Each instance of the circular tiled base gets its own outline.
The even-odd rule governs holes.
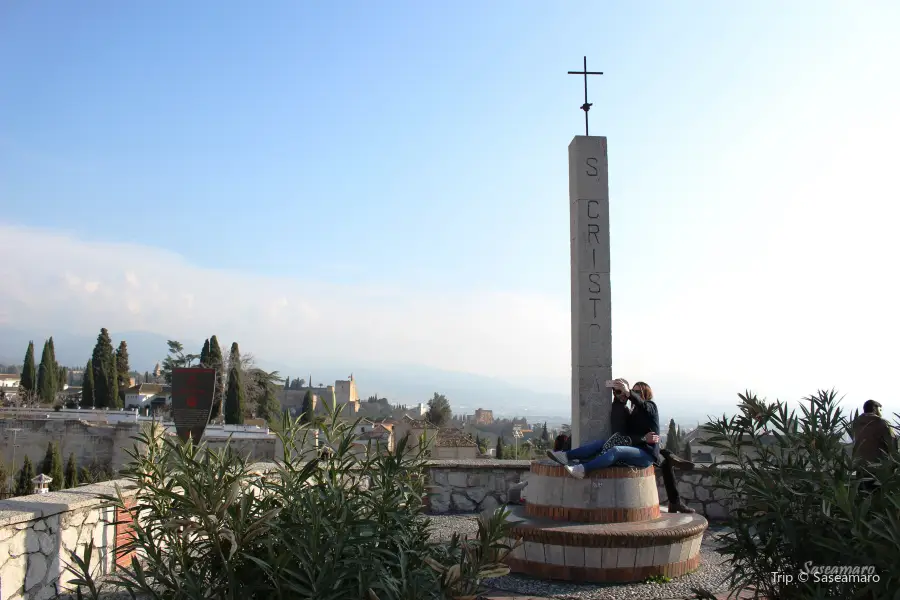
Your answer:
[[[577,479],[568,474],[565,468],[550,460],[532,461],[527,493],[527,514],[532,517],[565,521],[574,521],[588,523],[612,523],[646,521],[660,518],[659,499],[654,468],[638,469],[619,467],[600,469],[591,473],[583,479]]]
[[[512,509],[510,519],[514,522],[510,537],[524,541],[509,557],[508,564],[513,572],[552,579],[586,582],[627,582],[640,581],[654,575],[681,576],[698,568],[700,544],[708,524],[705,518],[696,514],[662,514],[659,518],[642,522],[620,523],[563,523],[547,519],[539,519],[526,516],[520,506]]]
[[[643,581],[650,577],[657,576],[677,577],[688,574],[698,569],[700,564],[699,551],[696,556],[684,561],[662,565],[651,565],[647,566],[598,568],[561,565],[508,558],[506,562],[513,573],[518,573],[544,579],[568,581],[583,583],[623,583]]]

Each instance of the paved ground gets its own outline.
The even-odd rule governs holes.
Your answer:
[[[723,582],[727,574],[726,557],[718,550],[718,537],[726,530],[720,526],[711,526],[705,534],[701,548],[701,567],[695,572],[666,583],[638,583],[613,585],[579,584],[557,582],[517,575],[498,578],[485,582],[494,595],[485,598],[503,598],[507,600],[527,600],[533,598],[550,598],[560,600],[642,600],[646,599],[663,600],[680,600],[696,598],[690,588],[701,587],[725,598],[728,591]],[[472,533],[477,532],[476,515],[472,514],[431,516],[434,539],[449,539],[453,532]]]
[[[515,595],[508,592],[498,591],[493,591],[481,596],[484,600],[547,600],[548,597]],[[728,600],[728,592],[722,592],[716,595],[717,600]],[[733,600],[743,600],[750,599],[752,596],[748,594],[743,594],[737,599],[730,599]],[[684,598],[680,597],[679,598],[665,599],[668,600],[684,600]]]

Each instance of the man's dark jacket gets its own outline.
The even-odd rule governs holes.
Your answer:
[[[876,462],[885,456],[896,442],[890,424],[883,418],[873,413],[863,413],[858,416],[853,424],[853,437],[854,441],[853,456],[858,460],[865,462]]]

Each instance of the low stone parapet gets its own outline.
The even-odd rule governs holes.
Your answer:
[[[85,548],[92,540],[94,546],[90,568],[97,578],[110,573],[117,567],[130,564],[131,556],[121,552],[131,530],[129,523],[132,517],[129,510],[133,504],[137,491],[132,480],[120,479],[53,492],[12,498],[0,502],[0,600],[49,600],[74,589],[68,583],[75,576],[65,568],[71,563],[71,552],[83,557]],[[125,505],[124,510],[108,504],[103,497],[116,496],[118,488]],[[252,471],[263,474],[275,467],[272,463],[258,463],[251,466]]]
[[[101,496],[114,494],[117,485],[123,488],[123,497],[127,500],[135,494],[126,488],[130,482],[122,479],[50,493],[19,497],[0,502],[0,600],[46,600],[71,589],[67,582],[74,577],[66,569],[72,551],[82,556],[85,546],[92,541],[96,549],[92,556],[91,568],[101,575],[109,573],[114,567],[117,536],[121,540],[115,524],[116,515],[115,508],[104,505]]]
[[[699,467],[689,471],[675,471],[676,484],[682,502],[694,509],[711,521],[720,521],[728,519],[729,509],[723,499],[723,492],[714,488],[714,479],[715,467]],[[661,504],[669,502],[663,481],[661,472],[657,467],[656,472],[657,485]]]
[[[435,514],[492,510],[508,501],[508,491],[514,485],[526,479],[532,461],[520,460],[475,459],[456,460],[451,459],[435,459],[428,462],[429,486],[429,511]]]
[[[430,474],[430,492],[434,494],[429,512],[437,514],[478,511],[498,506],[508,501],[508,489],[501,491],[496,489],[503,482],[512,485],[528,481],[530,476],[531,462],[522,460],[471,459],[467,460],[430,460],[428,469]],[[720,521],[727,518],[728,510],[721,501],[722,493],[713,488],[713,467],[698,467],[691,471],[676,471],[676,481],[683,501],[711,521]],[[659,467],[654,470],[659,504],[665,506],[668,500]],[[534,501],[534,489],[525,489],[525,496],[528,501]]]

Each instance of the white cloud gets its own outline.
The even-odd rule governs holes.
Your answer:
[[[26,268],[17,261],[8,261],[0,267],[1,280],[18,282],[18,286],[0,286],[0,313],[14,314],[17,327],[65,330],[92,335],[101,327],[117,330],[144,330],[183,339],[200,339],[216,332],[222,339],[238,339],[242,347],[258,356],[283,363],[302,364],[304,357],[337,357],[351,366],[356,360],[423,364],[435,367],[512,378],[537,373],[551,373],[564,381],[568,373],[568,302],[538,296],[470,292],[436,294],[396,285],[368,288],[200,268],[169,251],[139,245],[95,243],[52,231],[0,225],[0,249],[8,254],[25,245],[36,250]],[[58,272],[58,256],[67,256],[68,271]]]
[[[569,393],[570,325],[568,289],[554,297],[473,290],[430,292],[395,284],[372,288],[200,268],[170,251],[137,245],[112,245],[86,241],[56,232],[0,225],[0,250],[9,255],[26,245],[35,250],[29,264],[11,260],[0,264],[0,303],[0,321],[22,329],[58,330],[93,335],[101,326],[120,331],[145,330],[179,339],[200,339],[214,333],[261,358],[288,364],[303,364],[306,358],[337,358],[349,365],[374,362],[418,364],[497,377],[509,381],[553,383],[557,392]],[[628,280],[613,285],[615,372],[654,383],[669,414],[706,414],[734,404],[736,392],[749,388],[771,398],[796,399],[823,386],[851,393],[851,407],[868,397],[881,398],[889,412],[900,408],[891,404],[893,372],[898,355],[894,348],[900,334],[889,280],[870,280],[871,268],[861,268],[860,274],[829,272],[827,262],[810,264],[802,273],[767,261],[757,268],[692,276],[670,289],[643,289],[655,302],[631,302]],[[58,271],[58,256],[67,256],[68,271]]]

